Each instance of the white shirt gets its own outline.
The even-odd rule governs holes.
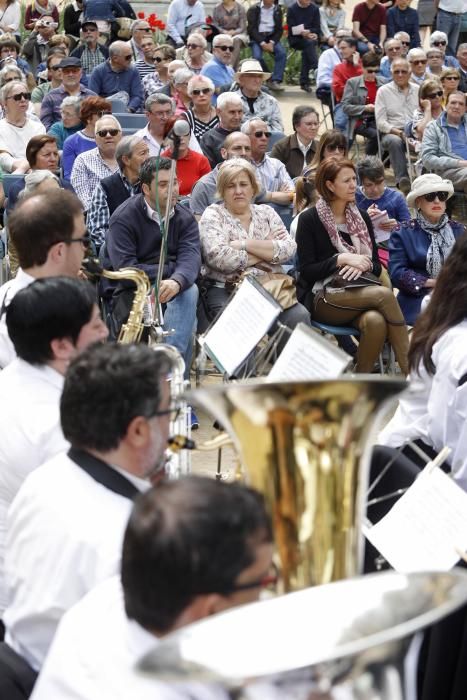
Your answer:
[[[123,537],[133,501],[111,491],[96,481],[63,452],[39,468],[25,481],[10,509],[8,518],[7,551],[5,565],[10,603],[4,617],[9,644],[37,670],[42,666],[61,616],[98,583],[119,571]],[[92,624],[88,629],[88,638],[93,637]]]
[[[443,11],[455,14],[462,14],[464,11],[464,0],[439,0],[438,9],[442,9]]]
[[[189,27],[196,24],[204,24],[206,17],[203,3],[198,0],[191,6],[184,0],[173,0],[168,7],[166,31],[178,46],[183,43],[182,37],[188,34]]]
[[[149,153],[151,157],[159,157],[166,146],[163,145],[161,150],[161,143],[159,143],[149,131],[147,124],[145,127],[137,131],[134,136],[139,138],[145,141],[149,148]],[[189,144],[188,145],[189,149],[193,150],[199,153],[203,153],[198,141],[193,132],[191,132]]]
[[[24,126],[22,127],[11,125],[5,118],[0,121],[0,166],[7,172],[12,172],[13,168],[13,161],[20,158],[25,159],[26,155],[26,148],[29,141],[32,137],[46,132],[44,125],[39,121],[34,120],[27,118]]]
[[[324,51],[320,56],[318,62],[318,66],[316,80],[317,87],[326,87],[331,88],[332,80],[332,74],[335,66],[342,62],[339,54],[336,48],[331,48]]]
[[[17,356],[12,342],[8,334],[6,323],[6,316],[5,311],[12,299],[18,291],[28,286],[36,280],[20,268],[18,268],[16,276],[12,279],[8,281],[0,287],[0,308],[2,312],[0,319],[0,368],[4,368]]]
[[[66,448],[68,444],[64,437],[60,426],[59,405],[64,379],[62,375],[46,365],[34,366],[16,357],[10,365],[0,373],[0,610],[4,610],[7,600],[4,578],[4,557],[6,520],[9,507],[27,476],[41,464]]]
[[[135,668],[138,661],[158,644],[157,638],[126,617],[120,580],[116,576],[102,583],[65,614],[59,626],[53,643],[30,700],[134,700],[227,700],[227,695],[223,690],[196,683],[182,686],[173,686],[139,674]]]
[[[269,34],[273,33],[274,29],[274,6],[266,8],[263,3],[261,3],[260,12],[260,19],[258,29],[259,32],[263,34]]]

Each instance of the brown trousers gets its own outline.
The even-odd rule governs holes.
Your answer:
[[[315,295],[313,316],[316,321],[336,325],[351,325],[358,329],[360,333],[355,372],[367,373],[372,371],[387,339],[394,350],[396,359],[403,373],[408,375],[408,362],[407,358],[409,342],[407,326],[396,298],[391,290],[384,286],[370,286],[333,292],[327,291]]]

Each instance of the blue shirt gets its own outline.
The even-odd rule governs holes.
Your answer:
[[[80,131],[66,138],[63,146],[62,163],[63,173],[65,180],[70,180],[72,168],[76,157],[80,154],[96,147],[95,140],[85,136]]]
[[[109,60],[97,66],[92,72],[90,76],[89,83],[90,89],[102,97],[106,98],[123,91],[129,95],[129,99],[128,108],[136,112],[141,111],[144,99],[144,95],[141,81],[138,70],[132,67],[120,72],[114,71],[111,67]]]
[[[446,128],[453,153],[465,160],[467,160],[467,135],[464,120],[462,120],[459,126],[452,126],[447,123],[446,116],[443,112],[441,123]]]
[[[393,218],[400,223],[410,219],[410,215],[405,198],[401,192],[393,188],[385,187],[382,196],[377,199],[370,199],[365,196],[360,188],[357,189],[356,196],[356,203],[358,208],[366,211],[371,205],[376,205],[380,211],[386,210],[389,218]]]
[[[419,25],[418,14],[416,10],[409,7],[402,11],[398,6],[394,6],[387,10],[387,37],[393,37],[398,31],[403,31],[410,35],[410,48],[420,47]]]
[[[234,71],[232,67],[224,64],[217,57],[213,57],[208,63],[204,65],[201,71],[201,75],[205,75],[211,79],[216,87],[233,83],[234,77]]]

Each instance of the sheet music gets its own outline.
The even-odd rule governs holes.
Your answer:
[[[453,567],[460,558],[459,551],[463,552],[467,551],[467,494],[446,474],[438,468],[424,470],[414,483],[381,521],[372,527],[365,529],[365,534],[370,541],[396,570],[403,573],[432,570],[447,571]]]
[[[292,333],[284,349],[272,368],[267,379],[273,381],[326,379],[338,377],[347,366],[352,358],[347,354],[304,324],[300,322]]]
[[[222,371],[231,376],[247,357],[261,339],[267,332],[282,311],[280,304],[262,288],[260,284],[250,277],[246,277],[235,294],[226,307],[219,318],[208,331],[203,340],[206,350]]]

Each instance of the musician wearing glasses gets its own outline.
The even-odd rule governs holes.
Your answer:
[[[225,34],[218,34],[213,40],[212,44],[213,50],[213,56],[211,60],[202,67],[201,74],[211,79],[216,88],[224,87],[230,87],[234,79],[234,70],[231,65],[233,56],[234,46],[232,36]]]
[[[118,166],[115,155],[117,146],[122,136],[121,126],[116,118],[111,115],[107,115],[96,121],[96,148],[85,152],[78,155],[73,165],[70,181],[85,210],[88,210],[94,192],[102,179],[111,175],[117,170]]]
[[[100,582],[119,571],[123,536],[134,498],[163,478],[170,421],[175,412],[171,405],[169,375],[172,365],[167,358],[144,344],[93,344],[72,360],[61,383],[60,414],[56,404],[57,429],[63,433],[62,451],[38,466],[22,485],[11,507],[8,521],[6,571],[10,600],[4,619],[8,644],[28,662],[36,672],[40,670],[62,615]]]
[[[467,131],[466,98],[464,93],[456,91],[449,95],[445,110],[437,120],[433,120],[426,126],[423,137],[421,151],[421,159],[425,168],[431,172],[435,172],[451,181],[456,189],[467,192]]]
[[[0,165],[4,172],[11,173],[24,173],[28,171],[29,165],[26,159],[26,148],[29,141],[33,136],[45,133],[45,128],[42,123],[27,116],[31,96],[25,83],[18,81],[8,82],[1,90],[1,99],[5,117],[0,120]]]
[[[97,66],[90,75],[89,86],[94,93],[106,98],[112,97],[126,102],[129,112],[139,112],[143,105],[143,89],[138,70],[132,65],[133,55],[131,48],[125,41],[114,41],[109,48],[109,60]]]
[[[242,100],[245,120],[254,118],[259,119],[267,123],[270,131],[276,131],[283,132],[284,128],[280,109],[277,99],[263,91],[262,87],[266,80],[270,77],[269,73],[264,72],[260,62],[252,59],[246,59],[241,62],[239,70],[235,75],[235,79],[238,85],[238,90]]]
[[[124,535],[121,574],[101,584],[64,616],[35,689],[34,700],[60,700],[66,696],[78,700],[137,700],[191,698],[195,700],[226,700],[228,694],[219,686],[186,681],[178,688],[138,673],[137,664],[144,654],[156,647],[160,639],[179,628],[236,606],[256,601],[262,592],[277,583],[277,574],[272,563],[273,550],[271,524],[260,494],[238,483],[217,483],[211,479],[193,476],[177,481],[169,481],[139,497],[135,504]]]
[[[416,217],[402,224],[392,232],[389,242],[389,272],[393,285],[399,290],[398,301],[408,325],[414,325],[419,314],[424,296],[430,293],[436,283],[436,279],[456,240],[465,230],[464,225],[449,220],[446,211],[446,201],[455,193],[451,182],[435,174],[425,174],[415,179],[407,199],[408,206],[416,209]]]
[[[60,122],[61,116],[60,107],[65,97],[72,96],[76,96],[83,99],[89,96],[95,96],[96,92],[83,86],[81,83],[82,72],[81,63],[78,58],[67,57],[63,59],[58,66],[61,70],[62,74],[62,85],[49,91],[42,101],[40,115],[41,120],[47,130],[56,122]]]
[[[363,75],[351,78],[346,83],[341,103],[343,111],[350,120],[350,140],[356,135],[365,136],[365,154],[370,155],[378,154],[378,147],[375,117],[375,104],[377,92],[386,81],[378,75],[380,61],[380,57],[372,52],[366,52],[362,57]]]

